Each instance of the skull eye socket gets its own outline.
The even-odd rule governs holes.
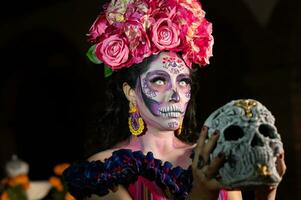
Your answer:
[[[277,135],[275,133],[275,129],[269,125],[267,124],[261,124],[258,129],[260,133],[266,137],[268,137],[272,139],[278,138],[277,137]]]
[[[243,137],[244,135],[244,133],[240,126],[234,125],[232,125],[228,127],[224,130],[224,134],[225,140],[230,141],[235,141]]]

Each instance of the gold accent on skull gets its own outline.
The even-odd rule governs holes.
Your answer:
[[[259,175],[264,176],[271,176],[272,174],[267,165],[263,164],[257,164],[258,169],[257,170]]]
[[[243,109],[244,109],[245,113],[245,114],[248,118],[252,118],[253,117],[252,108],[257,105],[256,101],[248,99],[241,99],[243,100],[239,100],[235,102],[235,106],[239,107]]]

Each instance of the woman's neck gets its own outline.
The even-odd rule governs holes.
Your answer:
[[[138,137],[134,136],[131,136],[130,141],[128,147],[135,150],[139,150],[145,153],[149,152],[153,152],[154,156],[159,158],[168,154],[179,148],[186,146],[186,144],[185,144],[175,137],[174,132],[175,131],[160,131],[155,129],[149,128],[148,128],[147,132],[143,135]]]
[[[191,159],[189,158],[191,151],[195,145],[191,145],[183,142],[174,136],[174,131],[163,131],[153,130],[149,127],[145,134],[138,137],[132,135],[129,140],[116,146],[116,149],[124,148],[126,149],[130,149],[133,151],[141,151],[145,154],[152,152],[155,158],[159,159],[163,161],[167,161],[171,162],[175,166],[179,166],[186,169],[191,163]]]

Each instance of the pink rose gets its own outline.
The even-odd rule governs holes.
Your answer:
[[[124,38],[119,35],[115,34],[105,39],[101,42],[97,44],[95,50],[95,54],[99,60],[101,60],[107,65],[113,69],[111,70],[116,70],[121,68],[124,66],[129,66],[131,65],[129,57],[129,49],[127,44]]]
[[[177,47],[180,43],[180,39],[179,34],[180,36],[180,31],[177,25],[172,22],[171,19],[167,18],[160,18],[152,27],[152,41],[153,43],[160,51],[165,50],[170,50],[173,48]]]
[[[105,33],[106,28],[108,27],[108,23],[105,16],[103,14],[96,19],[90,29],[88,35],[87,33],[88,39],[88,41],[93,42],[95,43],[103,33]]]

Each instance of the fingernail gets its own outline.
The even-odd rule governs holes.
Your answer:
[[[221,158],[223,158],[225,156],[224,152],[220,152],[219,154],[218,152],[218,157]]]
[[[193,149],[191,155],[190,153],[190,158],[193,159],[195,154],[194,150]]]
[[[208,127],[204,126],[202,127],[202,131],[207,131],[208,129]]]
[[[219,135],[220,131],[219,133],[219,130],[215,130],[213,134],[215,135]]]
[[[279,159],[282,159],[283,158],[283,154],[279,154]]]
[[[118,190],[118,185],[115,185],[115,183],[111,189],[114,193],[115,192]]]

